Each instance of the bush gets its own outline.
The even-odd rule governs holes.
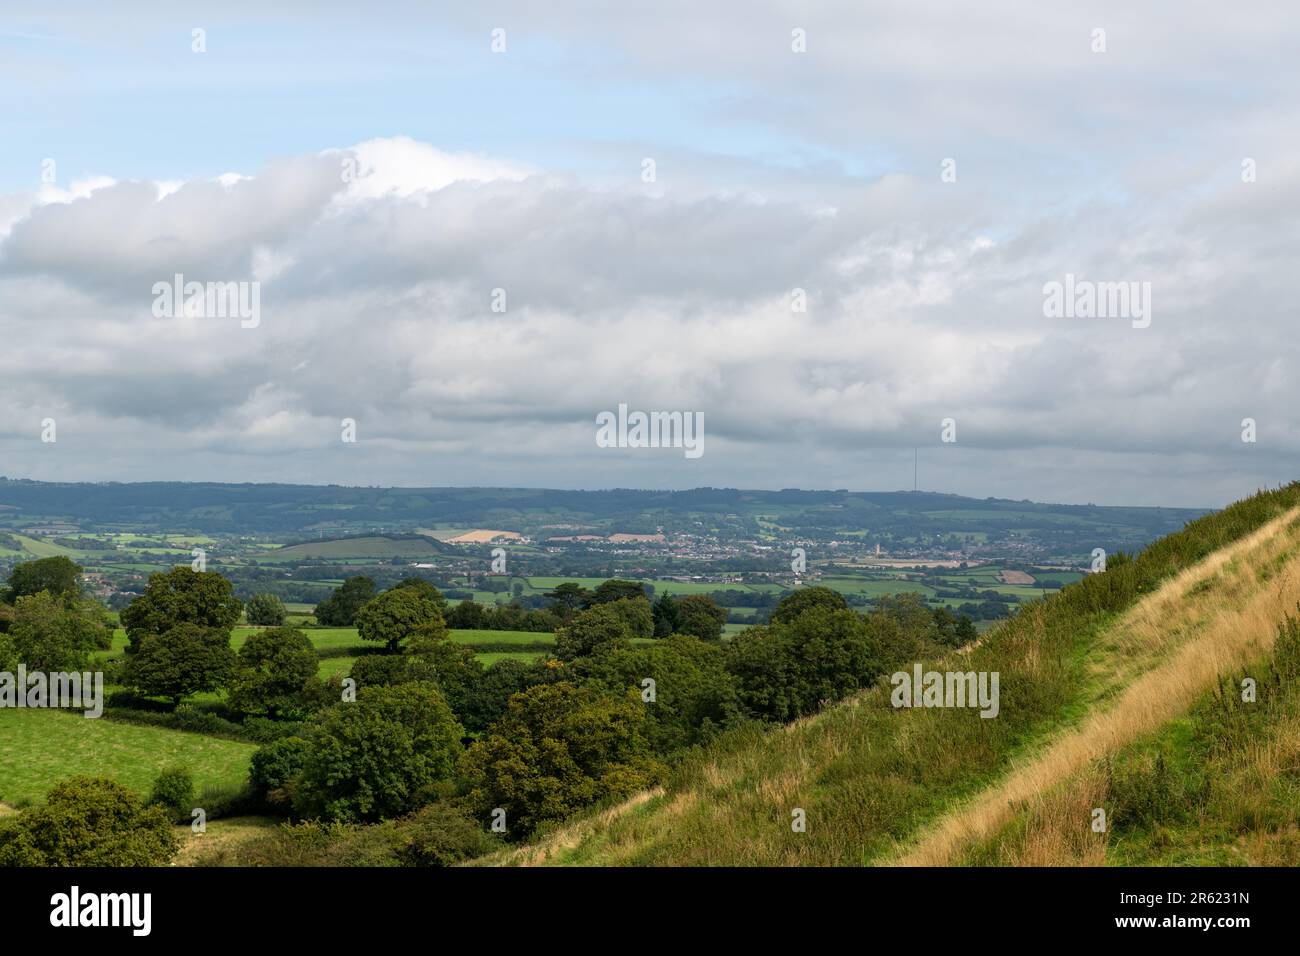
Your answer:
[[[272,720],[261,717],[249,717],[244,722],[242,726],[243,731],[242,738],[258,744],[267,744],[293,736],[301,736],[305,725],[301,721]],[[338,699],[338,695],[334,695],[334,699]]]
[[[485,818],[496,808],[504,809],[511,837],[524,837],[542,823],[561,820],[584,807],[632,794],[654,783],[665,769],[654,757],[645,734],[645,705],[566,682],[531,687],[511,699],[508,711],[486,736],[467,750],[461,766],[474,788],[469,796],[470,805]]]
[[[172,820],[178,822],[190,820],[194,804],[194,784],[192,775],[189,769],[181,764],[161,771],[154,784],[152,793],[148,802],[149,806],[158,806],[168,813]]]
[[[173,711],[146,709],[160,706],[155,701],[136,697],[128,692],[114,693],[103,713],[103,718],[111,721],[166,728],[236,740],[248,740],[258,743],[258,737],[251,732],[248,724],[239,724],[209,710],[183,703]]]
[[[343,703],[324,713],[318,729],[310,735],[303,768],[293,789],[294,809],[303,816],[343,821],[369,821],[397,817],[420,806],[436,783],[449,777],[460,753],[463,731],[436,685],[428,683],[408,683],[394,687],[360,688],[355,703]]]
[[[253,794],[272,807],[287,808],[292,801],[292,782],[305,765],[308,751],[308,742],[300,737],[288,737],[268,744],[255,751],[250,761],[249,786]]]
[[[492,852],[501,845],[499,840],[487,832],[463,811],[441,801],[423,808],[408,817],[396,822],[393,832],[400,840],[396,854],[400,863],[406,866],[445,867]]]
[[[0,831],[0,866],[77,866],[116,867],[166,866],[179,849],[171,821],[161,807],[144,807],[133,793],[110,779],[81,776],[62,782],[51,789],[44,804],[22,811],[16,823],[7,824]]]
[[[194,807],[203,809],[208,821],[223,817],[242,816],[259,813],[267,809],[264,801],[252,793],[245,785],[221,785],[203,789],[195,798]],[[184,821],[191,822],[192,815]]]
[[[346,867],[447,866],[494,851],[501,845],[498,839],[483,831],[461,810],[441,800],[405,817],[373,825],[308,822],[280,826],[257,838],[229,845],[216,844],[199,859],[199,865],[256,866]]]
[[[244,609],[249,625],[278,627],[284,625],[287,619],[287,610],[279,597],[273,594],[258,594],[251,598]]]

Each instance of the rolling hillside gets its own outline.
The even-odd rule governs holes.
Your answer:
[[[428,537],[417,535],[394,536],[388,535],[370,535],[341,538],[332,538],[291,544],[253,557],[259,561],[291,561],[306,558],[341,559],[360,559],[427,558],[444,553],[446,549],[438,542]]]
[[[795,537],[808,541],[879,540],[886,550],[948,539],[948,545],[999,543],[1009,557],[1085,555],[1098,546],[1112,550],[1139,546],[1205,513],[1206,509],[1049,504],[924,492],[861,492],[789,489],[780,491],[703,488],[675,492],[635,490],[575,491],[513,488],[393,488],[157,482],[149,483],[48,483],[0,477],[0,532],[53,524],[94,532],[177,532],[237,535],[368,536],[422,532],[433,538],[504,529],[540,540],[554,536],[683,533],[772,541]]]
[[[1000,672],[1002,709],[995,720],[964,709],[894,709],[886,682],[815,716],[774,731],[740,730],[688,758],[666,785],[483,861],[496,864],[679,865],[898,865],[1237,862],[1295,863],[1300,860],[1297,714],[1300,703],[1291,674],[1300,670],[1300,624],[1285,623],[1300,601],[1300,484],[1254,496],[1152,544],[1133,560],[1118,556],[1107,570],[1027,607],[968,652],[925,663],[926,669]],[[1244,679],[1257,683],[1258,700],[1240,702]],[[790,820],[801,809],[807,832],[794,832]],[[1093,829],[1098,810],[1107,816],[1103,830]]]

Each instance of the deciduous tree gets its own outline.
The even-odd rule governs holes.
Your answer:
[[[127,653],[137,652],[144,635],[161,634],[182,624],[191,624],[206,628],[214,628],[228,632],[238,623],[243,604],[234,596],[231,583],[215,571],[197,572],[187,565],[151,575],[144,592],[122,611],[120,618],[128,637]]]

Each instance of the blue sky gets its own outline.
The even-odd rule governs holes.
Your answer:
[[[495,20],[450,24],[428,19],[417,29],[398,29],[392,21],[342,15],[338,5],[330,16],[267,20],[202,14],[141,17],[102,33],[92,28],[96,17],[10,20],[0,32],[0,45],[12,81],[0,91],[6,137],[14,146],[0,157],[0,186],[15,191],[33,186],[45,157],[61,157],[69,176],[109,175],[118,178],[186,179],[254,168],[273,155],[290,156],[383,136],[407,135],[452,151],[482,151],[581,172],[606,172],[619,154],[638,142],[781,164],[825,157],[871,173],[860,161],[755,122],[725,117],[729,100],[747,95],[743,84],[659,82],[619,73],[620,55],[589,44],[507,29],[507,54],[492,55],[489,41]],[[199,56],[191,51],[191,30],[206,29],[207,52]]]

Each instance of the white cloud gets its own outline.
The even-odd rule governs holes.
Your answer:
[[[1209,44],[1201,29],[1163,34],[1111,7],[1112,60],[1068,53],[1093,24],[1035,4],[1002,30],[971,13],[937,26],[888,3],[868,30],[857,7],[831,7],[808,19],[810,52],[796,81],[782,44],[800,11],[765,5],[738,41],[733,19],[696,11],[689,31],[672,15],[569,24],[575,38],[601,32],[626,55],[603,66],[635,77],[673,72],[700,85],[745,76],[748,95],[716,102],[720,122],[742,123],[761,94],[774,98],[810,142],[849,149],[874,134],[907,148],[894,173],[875,177],[661,149],[659,183],[600,179],[396,137],[291,157],[220,177],[160,182],[96,178],[0,200],[0,450],[9,473],[48,478],[179,478],[585,486],[713,485],[896,488],[910,483],[912,448],[922,447],[924,486],[967,493],[1099,502],[1214,504],[1288,476],[1300,435],[1290,423],[1298,395],[1291,289],[1300,187],[1292,126],[1260,123],[1268,104],[1186,93],[1188,64],[1230,70],[1253,41],[1274,61],[1264,26],[1240,22]],[[699,461],[595,448],[594,415],[617,406],[704,411],[707,454]],[[1156,309],[1153,325],[1043,318],[1041,286],[1070,272],[1098,280],[1150,280]],[[263,317],[257,330],[219,319],[156,320],[150,315],[151,286],[179,272],[196,281],[260,281]],[[961,144],[957,184],[939,183],[945,135]],[[1165,166],[1198,129],[1218,152]],[[1264,177],[1247,187],[1234,176],[1239,156],[1261,154]],[[337,440],[341,417],[357,418],[362,442],[349,448]],[[1244,447],[1237,437],[1242,416],[1260,421],[1260,444]],[[60,418],[58,448],[39,444],[39,420]],[[938,444],[940,419],[958,419],[958,446]],[[1270,89],[1284,72],[1242,78],[1252,92]],[[1034,163],[990,147],[1042,148]],[[790,311],[792,288],[808,291],[808,313]],[[531,13],[520,10],[514,35],[528,36]],[[496,288],[507,292],[506,314],[490,309]]]
[[[460,182],[487,182],[497,180],[520,180],[536,172],[529,166],[477,155],[448,153],[404,136],[362,142],[344,151],[327,151],[324,155],[337,158],[342,162],[353,161],[348,170],[348,185],[338,198],[339,202],[352,205],[370,200],[393,197],[423,202],[426,194]]]

